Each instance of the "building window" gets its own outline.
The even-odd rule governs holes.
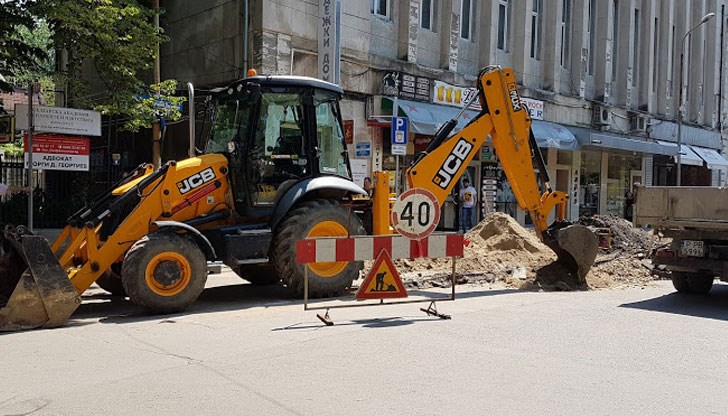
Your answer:
[[[436,0],[422,0],[421,6],[420,25],[423,29],[433,30],[434,26],[436,2]]]
[[[615,81],[617,77],[618,60],[619,50],[619,13],[618,0],[613,0],[613,17],[612,50],[612,80]]]
[[[570,56],[570,43],[571,21],[571,14],[572,0],[562,0],[562,12],[560,28],[561,34],[561,46],[560,63],[562,67],[568,67]]]
[[[632,85],[635,86],[637,85],[639,58],[639,52],[640,48],[639,44],[640,40],[639,32],[640,28],[639,21],[639,10],[634,8],[633,42],[632,72]]]
[[[540,61],[541,41],[541,30],[542,22],[543,0],[533,0],[531,18],[531,40],[530,57]]]
[[[498,39],[497,48],[506,51],[508,50],[509,37],[508,36],[509,28],[510,8],[511,0],[499,0],[498,13]]]
[[[372,0],[371,5],[371,13],[376,15],[385,17],[389,17],[388,0]]]
[[[591,75],[594,73],[594,65],[596,49],[596,0],[590,0],[589,3],[588,29],[589,37],[589,43],[588,66],[588,74]]]
[[[473,33],[472,23],[472,19],[475,14],[475,6],[476,0],[462,0],[461,20],[460,24],[461,32],[461,38],[466,39],[472,39]]]
[[[658,51],[659,41],[658,43],[659,35],[659,21],[657,17],[654,20],[653,46],[652,55],[653,53],[653,61],[652,92],[655,93],[658,80]]]

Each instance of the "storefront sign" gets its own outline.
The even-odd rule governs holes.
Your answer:
[[[345,140],[347,145],[350,145],[354,143],[354,120],[343,120],[343,124]]]
[[[355,156],[358,157],[371,157],[372,155],[372,144],[369,140],[364,142],[357,142],[355,146]]]
[[[42,135],[38,134],[33,136],[33,169],[44,170],[79,171],[89,171],[90,142],[88,138],[63,136]],[[28,142],[26,137],[24,142],[25,152],[25,163],[26,169],[28,162]]]
[[[431,80],[427,78],[412,75],[399,72],[389,72],[384,75],[383,79],[382,94],[388,96],[393,96],[405,99],[429,102],[430,100]]]
[[[101,136],[101,116],[100,112],[68,108],[58,107],[33,106],[33,123],[35,131],[52,133],[97,136]],[[16,129],[25,130],[29,129],[28,108],[28,104],[15,104]]]
[[[521,97],[521,102],[528,108],[531,118],[535,120],[543,120],[544,112],[544,102],[539,100],[528,98]]]
[[[321,18],[318,29],[318,67],[319,77],[326,82],[339,83],[339,52],[338,25],[340,5],[340,0],[319,0],[319,14]]]
[[[475,88],[458,87],[441,81],[434,81],[434,85],[432,102],[436,104],[448,105],[458,107],[464,107],[469,100],[477,95],[477,89]],[[470,107],[470,109],[477,110],[481,109],[480,104],[475,97],[475,100]]]

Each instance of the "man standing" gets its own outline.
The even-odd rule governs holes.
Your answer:
[[[460,227],[463,232],[464,233],[471,229],[474,225],[473,223],[474,219],[474,209],[477,193],[474,187],[471,186],[468,179],[463,179],[461,188],[459,194],[459,199],[461,204]]]

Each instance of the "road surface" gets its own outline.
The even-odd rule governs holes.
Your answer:
[[[0,335],[3,367],[0,385],[0,414],[5,415],[294,415],[533,415],[537,414],[590,415],[707,415],[728,413],[728,353],[728,285],[717,285],[709,298],[676,295],[669,282],[658,282],[650,287],[567,293],[538,293],[470,286],[459,287],[456,302],[438,302],[437,309],[452,316],[450,321],[427,316],[418,310],[427,303],[336,309],[330,312],[335,325],[327,328],[316,317],[317,311],[303,311],[301,302],[283,298],[279,289],[254,287],[228,275],[216,278],[191,311],[183,315],[145,317],[124,300],[111,300],[99,292],[91,292],[71,323],[64,328]]]

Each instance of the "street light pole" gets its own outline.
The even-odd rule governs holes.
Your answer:
[[[688,86],[684,82],[684,58],[685,42],[691,32],[692,32],[715,16],[715,13],[711,12],[704,16],[699,23],[686,32],[682,39],[681,43],[680,66],[680,79],[678,119],[677,150],[678,150],[677,159],[677,186],[681,186],[681,162],[682,128],[684,113],[686,109],[683,100],[683,89]]]

